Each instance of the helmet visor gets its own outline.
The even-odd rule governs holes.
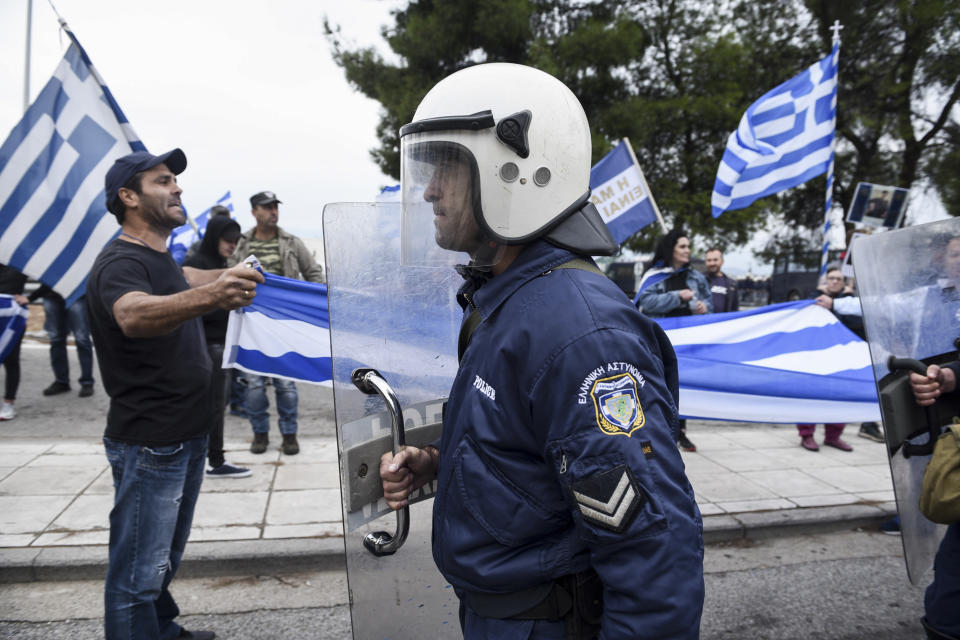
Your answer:
[[[479,179],[475,157],[465,146],[447,141],[437,141],[430,133],[405,135],[401,142],[402,254],[402,263],[411,266],[443,266],[468,263],[477,266],[492,266],[502,254],[502,246],[492,241],[477,222],[480,217]]]

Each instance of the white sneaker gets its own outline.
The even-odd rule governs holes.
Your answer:
[[[13,402],[3,401],[0,407],[0,421],[5,421],[14,419],[16,416],[16,412]]]

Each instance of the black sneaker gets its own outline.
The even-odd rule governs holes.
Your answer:
[[[680,448],[685,451],[690,452],[694,452],[697,450],[695,445],[688,438],[685,433],[681,432],[679,436],[677,441]]]
[[[300,449],[297,440],[296,434],[283,434],[282,451],[285,455],[294,455],[298,454]]]
[[[92,384],[82,384],[78,396],[83,398],[92,396],[94,392]]]
[[[226,462],[216,467],[210,468],[206,470],[206,475],[210,477],[233,478],[240,478],[252,476],[252,472],[249,468],[237,467]]]
[[[883,433],[880,431],[879,426],[876,422],[864,422],[860,427],[858,435],[861,437],[877,442],[882,443],[885,441]]]
[[[880,527],[881,532],[890,535],[900,535],[901,533],[899,515],[882,523]]]
[[[269,438],[267,433],[254,433],[254,438],[250,448],[250,451],[255,454],[261,454],[266,452],[269,442]]]
[[[67,392],[69,392],[71,389],[70,385],[55,381],[46,388],[42,392],[44,396],[51,396]]]

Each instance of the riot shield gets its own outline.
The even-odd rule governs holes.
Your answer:
[[[427,485],[411,497],[409,509],[393,512],[383,500],[378,469],[382,453],[406,444],[422,446],[440,438],[443,404],[457,369],[456,345],[462,313],[454,295],[462,280],[452,268],[409,267],[401,264],[400,204],[327,204],[322,215],[327,276],[333,381],[343,507],[346,562],[354,638],[459,638],[458,599],[434,566],[431,550],[432,485]]]
[[[925,409],[916,404],[909,383],[909,371],[925,372],[928,364],[940,364],[957,359],[957,342],[960,332],[960,218],[866,236],[859,240],[852,258],[880,401],[889,460],[900,521],[903,546],[908,575],[912,583],[919,585],[930,566],[946,527],[936,525],[922,516],[918,506],[923,475],[935,441],[941,430],[958,413],[954,394],[940,398],[934,407]]]

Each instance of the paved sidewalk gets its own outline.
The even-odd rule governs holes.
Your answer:
[[[48,347],[31,335],[23,344],[21,359],[23,375],[17,402],[19,415],[11,422],[0,422],[0,582],[103,577],[107,560],[108,516],[112,501],[112,480],[101,442],[108,401],[97,379],[94,397],[79,399],[75,392],[45,398],[40,391],[51,381]],[[264,573],[292,568],[343,568],[344,548],[331,390],[323,387],[299,385],[300,455],[284,457],[279,450],[279,433],[272,429],[270,451],[262,455],[249,454],[250,426],[245,418],[226,416],[225,436],[228,461],[252,468],[253,476],[241,479],[205,478],[180,575]],[[856,437],[857,425],[850,425],[845,436],[855,449],[851,454],[825,447],[815,454],[802,449],[794,426],[689,421],[689,433],[699,451],[682,454],[704,518],[704,536],[708,542],[876,525],[896,512],[884,445]],[[70,348],[70,366],[76,367],[75,350]]]
[[[875,525],[896,511],[884,446],[855,436],[856,426],[849,427],[848,439],[856,449],[849,453],[825,447],[817,454],[801,449],[795,428],[789,425],[736,427],[719,423],[690,421],[689,435],[698,445],[697,453],[682,453],[704,517],[705,538],[710,542],[748,536],[755,537],[828,529]],[[253,469],[253,476],[241,479],[205,478],[183,567],[185,573],[224,573],[284,566],[342,566],[343,546],[336,443],[332,436],[301,436],[301,454],[287,457],[278,452],[279,438],[271,439],[271,449],[264,455],[249,454],[247,440],[227,441],[227,460]],[[100,443],[87,439],[42,440],[13,437],[0,439],[0,582],[102,575],[105,565],[113,481]]]

